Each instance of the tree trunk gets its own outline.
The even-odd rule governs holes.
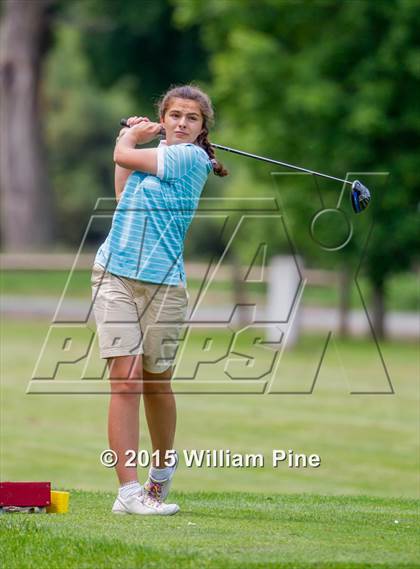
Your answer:
[[[351,273],[347,267],[343,267],[340,272],[339,281],[339,335],[342,337],[348,337],[349,331],[349,313],[350,309],[351,287]]]
[[[384,339],[386,331],[385,330],[385,282],[380,283],[372,282],[372,304],[373,310],[372,314],[373,320],[373,325],[376,336],[379,339]]]
[[[46,170],[46,159],[40,115],[40,79],[42,62],[49,30],[48,8],[53,4],[53,0],[35,0],[31,1],[7,0],[3,3],[2,18],[0,26],[0,188],[2,200],[1,217],[1,230],[2,246],[4,250],[15,251],[41,248],[52,242],[54,221],[52,192]]]

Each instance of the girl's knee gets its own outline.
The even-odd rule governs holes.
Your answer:
[[[109,374],[110,380],[118,380],[122,381],[125,380],[129,381],[134,380],[141,381],[143,377],[142,361],[141,357],[123,356],[119,357],[111,358],[108,360]]]
[[[111,388],[111,394],[120,394],[125,395],[123,394],[140,395],[143,391],[143,383],[141,380],[131,379],[127,380],[121,379],[116,380],[110,380]]]
[[[144,389],[144,394],[172,394],[171,382],[172,374],[172,369],[171,367],[161,373],[152,373],[145,370],[143,371]]]

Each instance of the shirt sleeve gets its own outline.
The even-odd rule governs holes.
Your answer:
[[[173,181],[184,177],[197,163],[204,162],[203,152],[200,148],[193,144],[188,143],[186,144],[162,145],[157,148],[157,171],[156,176],[164,181]]]

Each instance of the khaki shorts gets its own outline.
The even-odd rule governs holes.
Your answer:
[[[97,328],[101,358],[143,354],[143,366],[145,370],[154,373],[162,373],[174,364],[179,338],[186,316],[188,301],[188,293],[184,286],[161,285],[115,275],[108,272],[101,265],[94,263],[91,279],[93,307]]]

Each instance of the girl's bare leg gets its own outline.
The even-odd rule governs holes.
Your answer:
[[[126,450],[135,450],[137,456],[139,445],[139,408],[142,385],[142,356],[121,356],[108,359],[109,375],[111,391],[108,420],[108,436],[110,448],[116,452],[118,457],[118,462],[115,468],[119,481],[121,485],[137,480],[137,467],[123,465],[127,461]]]
[[[165,467],[164,461],[166,451],[173,449],[176,425],[176,407],[175,398],[171,386],[172,368],[171,368],[160,374],[155,374],[143,370],[144,383],[143,388],[143,396],[146,416],[152,444],[153,451],[159,450],[161,460],[159,466],[153,459],[153,465],[161,468]]]

